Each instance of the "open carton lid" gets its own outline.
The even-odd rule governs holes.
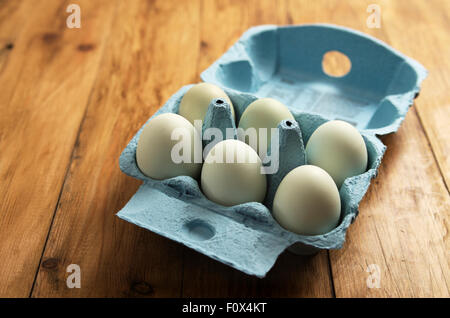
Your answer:
[[[271,97],[281,101],[293,112],[305,112],[318,114],[328,119],[340,119],[353,124],[359,131],[382,135],[397,131],[414,99],[418,94],[421,83],[427,75],[427,71],[421,64],[397,51],[378,39],[348,28],[326,24],[283,26],[266,25],[250,28],[228,51],[201,74],[202,80],[229,89],[254,95],[258,97]],[[351,70],[342,77],[329,76],[322,68],[322,61],[325,54],[331,51],[337,51],[346,55],[351,63]]]

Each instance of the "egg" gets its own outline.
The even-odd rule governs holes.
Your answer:
[[[368,158],[367,149],[363,138],[357,129],[351,125],[343,121],[337,120],[333,120],[319,126],[313,133],[308,141],[306,148],[307,163],[313,165],[320,167],[329,173],[334,180],[339,189],[346,178],[358,175],[363,173],[367,170]]]
[[[315,235],[324,234],[330,231],[337,226],[340,216],[341,205],[339,193],[335,183],[329,174],[321,168],[310,165],[303,165],[292,170],[283,178],[275,194],[273,205],[273,215],[280,225],[288,230],[301,235]]]
[[[150,120],[144,127],[139,138],[136,151],[136,161],[139,168],[143,174],[151,178],[160,180],[182,175],[190,176],[194,178],[198,178],[201,171],[201,137],[192,124],[186,119],[179,115],[171,113],[165,113],[157,116]],[[186,150],[191,152],[183,153],[186,157],[183,163],[178,159],[174,160],[173,155],[178,151],[171,152],[177,149],[175,145],[182,141],[186,141],[186,148],[178,152],[179,154]],[[200,160],[195,155],[195,149],[197,153],[200,146]],[[172,140],[172,133],[179,139]],[[178,137],[176,131],[181,133]],[[185,137],[181,137],[183,133]],[[182,130],[175,130],[178,128]]]
[[[246,130],[249,128],[255,128],[257,132],[257,136],[256,145],[252,144],[252,142],[249,138],[245,141],[253,147],[261,156],[266,154],[271,142],[271,128],[276,128],[281,121],[287,119],[294,120],[293,116],[287,107],[280,102],[272,98],[261,98],[253,102],[247,106],[240,119],[238,127]],[[260,138],[264,137],[259,132],[259,128],[266,128],[267,130],[265,145],[260,145]],[[242,139],[242,130],[239,130],[241,141]]]
[[[225,100],[230,106],[232,115],[234,120],[234,109],[231,101],[225,92],[219,87],[215,85],[208,83],[199,83],[190,88],[184,95],[180,101],[179,110],[178,114],[189,120],[193,125],[195,120],[199,120],[203,121],[206,114],[209,106],[212,100],[217,98],[221,98]]]
[[[201,186],[204,193],[208,199],[225,206],[231,206],[248,202],[262,202],[265,196],[267,188],[266,177],[261,171],[262,164],[261,160],[255,151],[245,143],[238,140],[230,139],[219,142],[210,150],[205,159],[201,173]]]

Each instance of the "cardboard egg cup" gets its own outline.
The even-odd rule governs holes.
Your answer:
[[[120,168],[126,174],[144,181],[137,192],[117,215],[127,221],[183,244],[225,264],[251,275],[264,277],[284,250],[288,248],[298,254],[312,254],[323,249],[339,249],[344,244],[346,231],[358,214],[358,206],[376,173],[386,148],[377,137],[397,130],[420,89],[420,85],[427,73],[423,66],[374,38],[357,31],[333,25],[318,24],[279,27],[270,25],[251,28],[218,60],[200,75],[203,81],[220,86],[231,99],[236,115],[236,124],[229,109],[212,101],[202,128],[215,127],[223,130],[235,127],[246,107],[257,98],[268,97],[275,98],[288,106],[296,121],[282,121],[279,125],[279,172],[267,175],[268,190],[264,204],[252,202],[229,207],[222,206],[207,199],[199,187],[199,181],[187,176],[180,176],[160,181],[149,178],[142,174],[138,168],[135,160],[136,148],[142,128],[137,133],[124,150],[120,158]],[[294,168],[306,163],[304,147],[314,130],[324,123],[334,119],[344,120],[353,124],[363,136],[368,152],[368,167],[365,173],[346,179],[340,189],[341,207],[341,218],[338,226],[327,234],[312,236],[303,236],[285,230],[273,218],[270,210],[276,190],[283,177]],[[330,51],[340,51],[350,59],[352,66],[348,74],[341,77],[328,76],[322,69],[323,55]],[[192,85],[181,87],[149,120],[162,113],[177,113],[181,98]]]

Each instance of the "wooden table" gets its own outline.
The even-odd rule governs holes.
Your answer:
[[[140,1],[86,0],[3,1],[0,6],[0,297],[89,297],[244,296],[283,297],[449,297],[450,275],[449,265],[450,153],[450,1],[425,1],[417,0],[375,1],[381,9],[381,28],[367,28],[368,7],[373,1],[207,1]],[[360,207],[360,215],[348,232],[346,244],[341,250],[324,251],[307,259],[285,252],[265,279],[250,277],[181,245],[121,220],[114,215],[139,187],[140,182],[121,173],[117,164],[121,151],[140,126],[182,85],[199,81],[199,74],[232,45],[249,26],[264,24],[296,24],[317,22],[334,23],[363,31],[380,39],[422,63],[430,72],[416,101],[398,132],[382,138],[388,149],[379,171]],[[81,29],[66,28],[66,8],[72,2],[81,6]],[[69,264],[79,264],[81,271],[81,288],[67,288],[66,282]]]

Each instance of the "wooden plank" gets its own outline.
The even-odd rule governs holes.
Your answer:
[[[184,247],[117,219],[114,214],[131,196],[137,188],[138,182],[121,174],[117,167],[117,158],[129,139],[152,112],[183,84],[198,81],[198,74],[217,58],[251,25],[266,23],[295,23],[328,22],[356,28],[386,41],[422,62],[430,69],[429,62],[439,56],[426,56],[423,62],[419,56],[420,45],[431,46],[423,35],[412,48],[405,37],[401,39],[402,22],[392,20],[400,17],[403,4],[397,8],[384,1],[379,2],[382,10],[382,29],[368,29],[365,24],[368,14],[365,10],[371,1],[345,3],[341,1],[257,1],[253,2],[221,1],[185,2],[176,6],[164,1],[148,3],[134,1],[120,4],[117,16],[110,15],[115,23],[98,79],[79,138],[33,293],[34,297],[57,296],[253,296],[289,297],[333,295],[326,252],[307,259],[284,253],[266,279],[260,280],[243,274]],[[428,129],[426,136],[414,108],[408,115],[399,132],[383,139],[389,147],[380,172],[360,208],[361,214],[350,229],[344,250],[330,252],[332,272],[337,296],[448,296],[448,244],[446,225],[448,221],[449,199],[426,137],[432,138]],[[65,284],[67,265],[73,263],[81,265],[82,289],[68,289]],[[367,287],[367,266],[376,263],[381,271],[380,289]],[[440,163],[439,150],[445,156],[445,137],[438,134],[431,143]],[[436,106],[440,101],[444,104],[442,88],[440,96],[427,96]],[[407,13],[408,21],[421,21],[417,11]],[[422,94],[433,89],[424,87],[418,105],[423,99],[424,109],[431,109]],[[398,33],[392,35],[389,25],[401,26]],[[426,129],[429,122],[420,114]],[[416,31],[426,32],[422,24]],[[439,35],[435,40],[445,44]],[[438,9],[435,2],[433,12]]]
[[[398,49],[422,62],[429,72],[428,78],[424,81],[421,95],[416,104],[416,109],[440,168],[448,190],[450,189],[450,95],[448,91],[450,84],[450,61],[443,57],[450,56],[450,33],[449,29],[450,21],[450,3],[446,1],[414,1],[404,5],[395,1],[391,10],[387,11],[386,15],[390,22],[390,27],[385,30],[392,42]],[[400,14],[403,19],[396,19]]]
[[[76,146],[72,163],[64,187],[33,292],[34,297],[60,296],[75,297],[98,296],[117,297],[132,296],[151,297],[180,296],[181,286],[182,247],[176,243],[119,219],[115,215],[136,191],[140,182],[123,174],[117,165],[120,153],[138,129],[166,99],[183,85],[191,82],[195,74],[198,55],[198,27],[199,3],[195,1],[171,2],[164,0],[151,1],[120,1],[99,75]],[[70,289],[66,287],[66,269],[69,264],[79,264],[81,271],[81,289]]]
[[[331,297],[333,293],[329,269],[329,260],[326,252],[320,253],[314,257],[302,257],[286,252],[282,254],[274,267],[264,279],[251,277],[191,250],[184,249],[183,297],[228,297],[237,296],[244,297],[248,296],[271,297]],[[284,1],[252,1],[248,2],[228,1],[203,1],[201,21],[201,41],[202,45],[198,73],[208,67],[211,63],[222,55],[251,25],[268,24],[286,23],[288,18]],[[299,21],[294,17],[289,22],[294,23]]]
[[[383,138],[388,150],[383,160],[378,177],[373,183],[360,207],[360,215],[354,224],[349,229],[347,242],[342,250],[330,252],[330,257],[336,296],[341,297],[449,297],[450,274],[448,260],[448,252],[447,225],[449,221],[450,200],[439,170],[415,108],[410,111],[398,132]],[[409,3],[401,2],[396,9],[391,2],[379,1],[382,11],[382,28],[375,31],[364,26],[355,27],[367,33],[378,33],[377,37],[391,44],[403,43],[402,47],[397,47],[417,58],[415,47],[420,44],[421,49],[434,46],[423,39],[427,36],[424,32],[413,28],[409,31],[411,18],[419,25],[424,11],[410,11]],[[350,12],[349,21],[362,21],[366,15],[364,9],[368,3],[358,2],[359,6],[352,2],[352,6],[346,9]],[[431,102],[427,97],[432,93],[426,84],[418,101],[424,105]],[[418,59],[426,65],[434,56],[423,56]],[[376,286],[375,281],[379,273],[379,288],[368,288]]]
[[[2,152],[0,160],[0,237],[0,297],[24,297],[30,294],[31,289],[69,161],[78,130],[97,71],[105,35],[111,20],[112,4],[108,1],[99,1],[94,4],[90,1],[81,1],[82,8],[88,12],[96,9],[99,13],[84,16],[82,30],[71,30],[66,27],[66,7],[69,3],[56,1],[1,1],[0,6],[0,108],[0,148]],[[80,45],[92,45],[92,51],[81,50]]]

